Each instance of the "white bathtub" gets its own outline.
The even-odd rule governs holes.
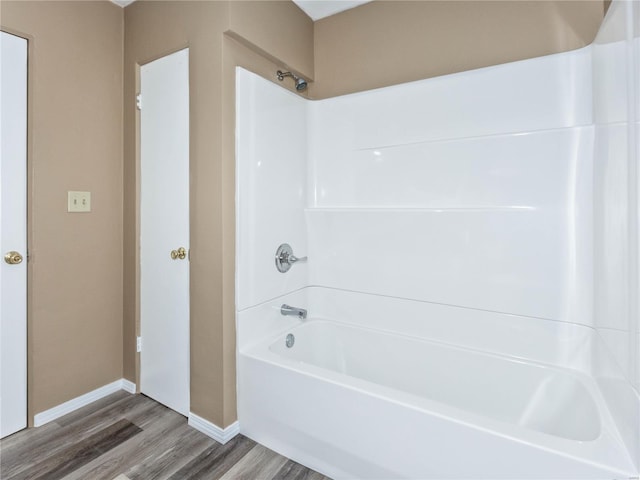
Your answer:
[[[242,433],[333,478],[498,479],[569,479],[588,478],[609,479],[633,477],[634,470],[593,379],[580,371],[331,321],[311,319],[239,350],[239,419]],[[293,348],[284,345],[287,333],[295,336]]]
[[[269,346],[269,350],[299,364],[302,369],[308,366],[319,367],[344,376],[371,382],[367,389],[373,391],[380,386],[415,396],[410,403],[420,408],[424,400],[436,402],[471,413],[563,438],[581,441],[593,441],[600,436],[601,422],[596,403],[584,380],[574,373],[456,347],[325,321],[312,321],[293,330],[296,343],[289,349],[282,338]]]

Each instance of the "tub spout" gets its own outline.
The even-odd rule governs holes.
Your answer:
[[[300,319],[306,319],[307,315],[307,310],[305,309],[290,306],[286,304],[283,304],[280,310],[281,314],[287,316],[296,316]]]

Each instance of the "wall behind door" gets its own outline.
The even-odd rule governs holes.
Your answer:
[[[29,240],[32,257],[29,266],[30,283],[29,338],[29,417],[120,378],[122,374],[122,86],[123,10],[109,2],[23,2],[3,1],[0,6],[2,29],[29,38],[29,135]],[[92,212],[85,214],[66,213],[68,190],[92,191]]]

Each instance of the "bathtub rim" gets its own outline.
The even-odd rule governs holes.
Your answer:
[[[252,306],[236,310],[236,326],[238,334],[237,349],[243,350],[261,342],[268,336],[279,334],[288,325],[291,329],[300,322],[292,317],[282,317],[279,312],[281,303],[298,303],[312,312],[317,308],[319,303],[332,302],[339,307],[340,312],[323,310],[309,318],[332,321],[336,318],[340,319],[337,323],[425,340],[487,352],[577,371],[594,377],[591,353],[584,353],[593,349],[593,343],[600,340],[594,328],[580,323],[487,310],[393,296],[381,295],[371,292],[348,290],[315,284],[304,286]],[[443,318],[455,328],[468,328],[470,324],[482,324],[497,317],[498,323],[491,323],[479,333],[480,342],[474,337],[472,341],[468,337],[460,336],[449,327],[445,329],[433,328],[433,322],[425,322],[425,327],[402,323],[392,326],[366,323],[361,320],[362,301],[368,305],[372,301],[384,303],[377,307],[387,310],[390,302],[403,308],[419,309],[417,313],[432,318]],[[514,324],[518,325],[517,337],[533,335],[543,342],[560,338],[569,346],[572,360],[567,360],[566,353],[560,356],[555,351],[550,355],[542,354],[535,349],[521,353],[511,347],[513,331],[508,332],[507,336],[499,335],[496,343],[486,341],[485,332]],[[265,314],[271,318],[268,329],[264,327]],[[249,324],[253,326],[251,330],[245,327]],[[240,317],[247,318],[241,322]]]
[[[238,354],[247,353],[251,356],[251,351],[265,346],[270,347],[278,338],[292,330],[301,328],[310,323],[320,323],[324,322],[341,327],[372,332],[439,346],[459,350],[466,351],[485,356],[501,359],[515,363],[528,364],[543,368],[555,369],[580,378],[592,379],[593,377],[590,373],[580,369],[556,364],[549,361],[544,361],[517,355],[484,349],[450,341],[412,335],[395,330],[363,325],[355,323],[341,321],[319,316],[312,316],[302,321],[298,321],[293,325],[284,326],[259,339],[249,342],[242,346],[238,345],[237,350]],[[351,376],[344,375],[350,378],[356,378]]]

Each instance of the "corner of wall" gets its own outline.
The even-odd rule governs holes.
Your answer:
[[[231,1],[230,5],[228,34],[237,40],[280,66],[293,70],[298,74],[310,79],[314,79],[314,22],[291,1],[247,1],[237,2]]]

